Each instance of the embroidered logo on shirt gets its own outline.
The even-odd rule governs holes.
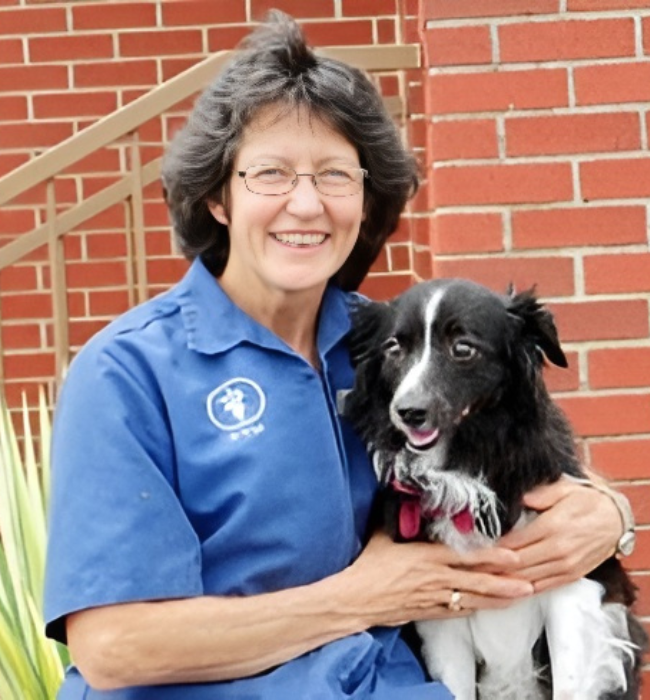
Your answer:
[[[220,429],[229,433],[231,439],[235,440],[262,432],[265,428],[259,422],[266,405],[266,398],[259,385],[249,379],[239,377],[230,380],[222,384],[210,393],[207,399],[207,409],[210,420]]]

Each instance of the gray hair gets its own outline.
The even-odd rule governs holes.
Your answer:
[[[313,116],[324,121],[356,147],[362,167],[368,170],[369,178],[365,181],[364,204],[365,216],[355,248],[333,279],[342,289],[355,290],[364,278],[388,237],[396,230],[403,207],[418,187],[417,167],[414,157],[402,144],[396,127],[374,85],[363,72],[344,63],[316,55],[308,46],[301,30],[292,18],[277,10],[269,13],[266,21],[244,40],[234,58],[199,98],[184,127],[177,133],[167,149],[163,165],[163,185],[177,240],[185,257],[191,260],[199,255],[213,274],[220,277],[227,263],[230,245],[228,227],[216,221],[208,209],[208,202],[222,203],[227,210],[227,187],[244,129],[264,106],[275,104],[288,109],[304,108]]]

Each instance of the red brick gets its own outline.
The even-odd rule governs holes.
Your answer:
[[[623,0],[623,4],[620,0],[567,0],[567,10],[570,12],[578,12],[583,11],[590,12],[608,10],[628,11],[634,8],[648,9],[648,0]]]
[[[145,202],[144,207],[144,216],[147,227],[162,227],[169,226],[169,214],[166,205],[161,201],[156,202]]]
[[[102,261],[101,263],[87,262],[69,263],[66,270],[67,278],[67,284],[69,289],[83,289],[87,287],[93,288],[99,287],[122,286],[126,284],[126,270],[124,262],[110,262]]]
[[[457,159],[484,158],[493,158],[498,157],[498,145],[496,125],[495,119],[464,119],[451,121],[438,121],[433,123],[430,128],[431,134],[431,154],[434,162]]]
[[[391,19],[386,18],[384,19],[381,18],[376,20],[377,38],[378,43],[383,44],[391,44],[398,43],[397,38],[396,20],[391,18]]]
[[[450,254],[488,252],[500,252],[503,248],[503,239],[502,218],[500,214],[492,213],[462,214],[452,214],[440,212],[434,214],[432,224],[432,250],[434,254]]]
[[[156,26],[156,4],[149,2],[130,2],[126,3],[91,2],[87,3],[74,3],[72,7],[73,28],[77,30],[100,29],[118,29]],[[224,3],[213,3],[221,7]],[[177,3],[184,6],[186,3]]]
[[[622,103],[645,101],[650,101],[650,62],[620,63],[586,66],[578,66],[574,68],[574,77],[576,101],[578,106],[595,104]]]
[[[588,355],[589,375],[590,388],[596,389],[650,386],[650,347],[612,348],[591,351]]]
[[[208,30],[208,48],[211,52],[223,50],[230,50],[236,47],[242,39],[250,33],[250,26],[246,25],[227,27],[219,27]]]
[[[434,66],[476,64],[492,63],[492,44],[490,28],[486,26],[470,26],[466,27],[442,28],[434,27],[425,31],[425,48],[427,60],[427,65]]]
[[[650,22],[647,16],[642,21],[643,43],[643,48],[646,55],[650,54]]]
[[[559,11],[559,0],[424,0],[423,9],[423,16],[427,19],[441,19],[454,18],[544,14],[555,13]]]
[[[585,286],[588,294],[649,292],[650,288],[650,253],[627,253],[623,254],[599,255],[586,256],[584,260],[585,280]]]
[[[124,230],[126,225],[125,220],[125,210],[123,205],[119,204],[109,208],[88,220],[84,223],[84,227],[88,230],[92,230],[115,229]]]
[[[100,258],[124,258],[127,254],[127,241],[126,236],[122,233],[108,233],[104,234],[89,234],[86,238],[86,247],[88,257],[93,259]]]
[[[650,395],[629,394],[602,396],[577,396],[565,397],[558,399],[558,404],[567,414],[577,435],[585,437],[612,435],[630,435],[650,432]]]
[[[196,57],[192,58],[161,58],[161,70],[162,80],[166,81],[172,78],[196,64],[199,58]]]
[[[54,8],[50,7],[40,7],[38,8],[8,9],[2,11],[0,30],[1,34],[17,34],[24,35],[54,32],[65,32],[67,28],[65,7]]]
[[[162,3],[162,21],[164,26],[194,25],[203,26],[214,24],[222,24],[246,21],[246,6],[244,0],[231,0],[227,2],[211,0],[174,0]]]
[[[616,159],[586,162],[580,164],[580,179],[583,198],[587,200],[600,199],[646,197],[650,196],[650,158],[631,159],[620,158]]]
[[[367,276],[360,288],[361,293],[373,299],[382,301],[391,299],[408,289],[415,281],[412,274],[406,274],[374,275]]]
[[[155,60],[136,60],[116,61],[105,63],[80,64],[73,66],[73,82],[75,87],[122,86],[132,86],[136,85],[153,86],[158,83],[156,64]]]
[[[412,261],[411,257],[412,253],[412,246],[407,244],[408,245],[389,245],[390,265],[391,272],[410,272],[412,267]]]
[[[431,279],[432,275],[432,259],[430,250],[427,248],[419,248],[413,251],[413,271],[414,281],[418,281]]]
[[[506,148],[508,156],[539,155],[550,155],[554,154],[629,151],[640,149],[641,141],[639,115],[635,113],[606,113],[602,114],[580,114],[505,119]]]
[[[597,471],[610,479],[647,479],[650,474],[650,439],[645,438],[636,440],[613,440],[595,441],[589,444],[589,452],[591,456],[591,463]],[[650,498],[647,503],[650,507]],[[650,511],[648,515],[650,524]]]
[[[309,23],[303,26],[308,42],[313,46],[373,44],[373,37],[372,22],[368,20],[337,20],[330,22]],[[303,7],[311,7],[311,3],[306,3],[302,0],[292,0]],[[278,4],[275,0],[269,0],[274,7]]]
[[[251,10],[251,15],[254,20],[261,20],[270,9],[278,9],[294,17],[299,18],[333,17],[334,13],[334,0],[310,0],[308,3],[303,0],[250,0]],[[360,39],[359,43],[367,43]]]
[[[9,121],[25,120],[27,117],[27,100],[25,96],[19,95],[0,96],[0,122]]]
[[[28,324],[22,323],[14,325],[3,324],[1,331],[2,343],[2,347],[5,352],[9,350],[15,350],[34,349],[40,347],[41,341],[40,325],[34,323]]]
[[[127,290],[96,291],[92,289],[89,293],[89,311],[92,316],[109,316],[114,317],[126,311],[130,305]]]
[[[117,109],[117,92],[66,91],[62,92],[37,94],[33,95],[34,117],[38,119],[46,118],[51,119],[57,118],[88,117],[92,116],[97,117],[103,116]]]
[[[52,314],[52,310],[51,297],[49,293],[22,293],[3,296],[2,303],[2,309],[3,319],[11,320],[15,319],[19,320],[37,318],[50,318]]]
[[[24,163],[30,160],[30,156],[26,153],[4,153],[0,151],[0,176],[10,172]],[[0,225],[0,231],[4,230]],[[1,216],[1,209],[0,214]]]
[[[95,34],[87,35],[73,35],[50,37],[35,37],[29,39],[29,51],[30,61],[34,63],[47,62],[80,61],[86,59],[96,59],[100,58],[107,59],[113,57],[113,42],[111,36]]]
[[[433,172],[433,186],[436,206],[443,206],[489,204],[504,204],[565,201],[573,198],[573,188],[571,168],[568,163],[534,164],[455,166],[435,168]]]
[[[19,64],[24,62],[23,42],[19,39],[0,39],[0,55],[2,64],[10,64],[15,63]]]
[[[593,59],[612,57],[630,57],[635,55],[635,36],[634,19],[624,18],[570,21],[530,22],[503,25],[499,27],[499,36],[500,58],[502,62],[519,62]]]
[[[568,106],[568,85],[567,74],[564,69],[534,69],[530,70],[503,71],[480,73],[433,74],[428,81],[430,102],[434,107],[436,114],[484,111],[506,111],[510,109],[535,109]]]
[[[68,70],[66,66],[56,66],[0,66],[0,92],[28,91],[45,89],[49,90],[64,89],[68,87]]]
[[[147,273],[149,284],[172,284],[178,281],[186,272],[188,268],[188,263],[184,258],[176,257],[171,258],[153,259],[147,259]]]
[[[433,271],[435,277],[465,277],[483,284],[500,293],[505,292],[511,282],[517,290],[528,289],[536,285],[538,293],[544,296],[568,296],[574,293],[573,261],[569,258],[559,257],[530,258],[487,256],[480,258],[471,258],[467,257],[450,259],[434,258]]]
[[[4,124],[0,132],[0,148],[14,148],[25,147],[29,148],[53,146],[71,136],[73,132],[71,123],[29,122]]]
[[[542,248],[555,248],[573,246],[640,244],[646,242],[646,209],[640,206],[615,206],[610,207],[584,207],[513,211],[512,216],[512,237],[514,247],[519,249]]]
[[[83,345],[94,335],[106,326],[106,321],[94,319],[90,320],[85,319],[83,320],[72,320],[69,324],[69,341],[71,346],[75,347],[79,347]]]
[[[0,230],[3,234],[12,233],[23,233],[33,229],[36,225],[35,213],[33,209],[11,209],[4,205],[0,210]]]
[[[164,29],[166,30],[126,32],[119,34],[119,52],[122,57],[183,54],[200,54],[202,50],[202,38],[200,30],[176,30]]]
[[[173,255],[178,255],[175,250],[172,250],[172,236],[168,226],[167,228],[159,231],[152,230],[150,229],[146,231],[146,250],[150,256],[158,256],[165,257]]]
[[[37,283],[36,268],[31,265],[14,265],[0,270],[0,287],[3,292],[33,290],[37,287]]]
[[[375,17],[383,15],[393,15],[397,13],[397,5],[396,0],[342,0],[342,10],[344,16],[366,16]]]
[[[119,181],[123,176],[118,173],[111,175],[102,174],[98,175],[91,173],[82,179],[82,198],[87,198],[94,195]]]
[[[648,306],[646,300],[617,300],[613,301],[589,301],[570,303],[553,303],[551,307],[556,320],[560,336],[565,342],[643,338],[647,336],[649,331],[648,320]]]
[[[54,376],[55,366],[54,355],[51,353],[23,353],[19,354],[9,354],[4,356],[4,366],[5,374],[13,379],[42,377],[47,378]]]

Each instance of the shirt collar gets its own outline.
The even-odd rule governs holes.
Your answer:
[[[235,305],[198,257],[192,264],[177,288],[177,295],[189,348],[204,354],[213,354],[226,351],[242,343],[250,343],[287,353],[294,353],[286,343]],[[347,295],[331,283],[327,288],[322,301],[317,334],[318,353],[323,356],[344,337],[350,327],[348,300]]]

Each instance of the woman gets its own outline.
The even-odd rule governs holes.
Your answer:
[[[337,398],[353,381],[344,341],[350,298],[390,233],[417,181],[414,160],[404,149],[374,87],[362,73],[336,61],[314,57],[292,19],[275,12],[199,100],[188,123],[169,148],[163,171],[167,199],[183,252],[193,263],[185,278],[169,292],[129,312],[95,337],[74,361],[57,407],[53,451],[54,473],[46,598],[47,633],[69,645],[76,665],[69,670],[59,698],[209,699],[450,698],[444,686],[428,680],[398,629],[405,621],[457,614],[459,596],[464,610],[502,606],[539,588],[576,578],[610,554],[620,533],[619,515],[608,497],[592,489],[564,483],[530,496],[531,506],[549,511],[503,546],[461,557],[439,545],[396,545],[380,534],[364,539],[376,480],[361,443],[337,412]],[[560,523],[570,516],[577,521],[570,557],[565,555]]]

